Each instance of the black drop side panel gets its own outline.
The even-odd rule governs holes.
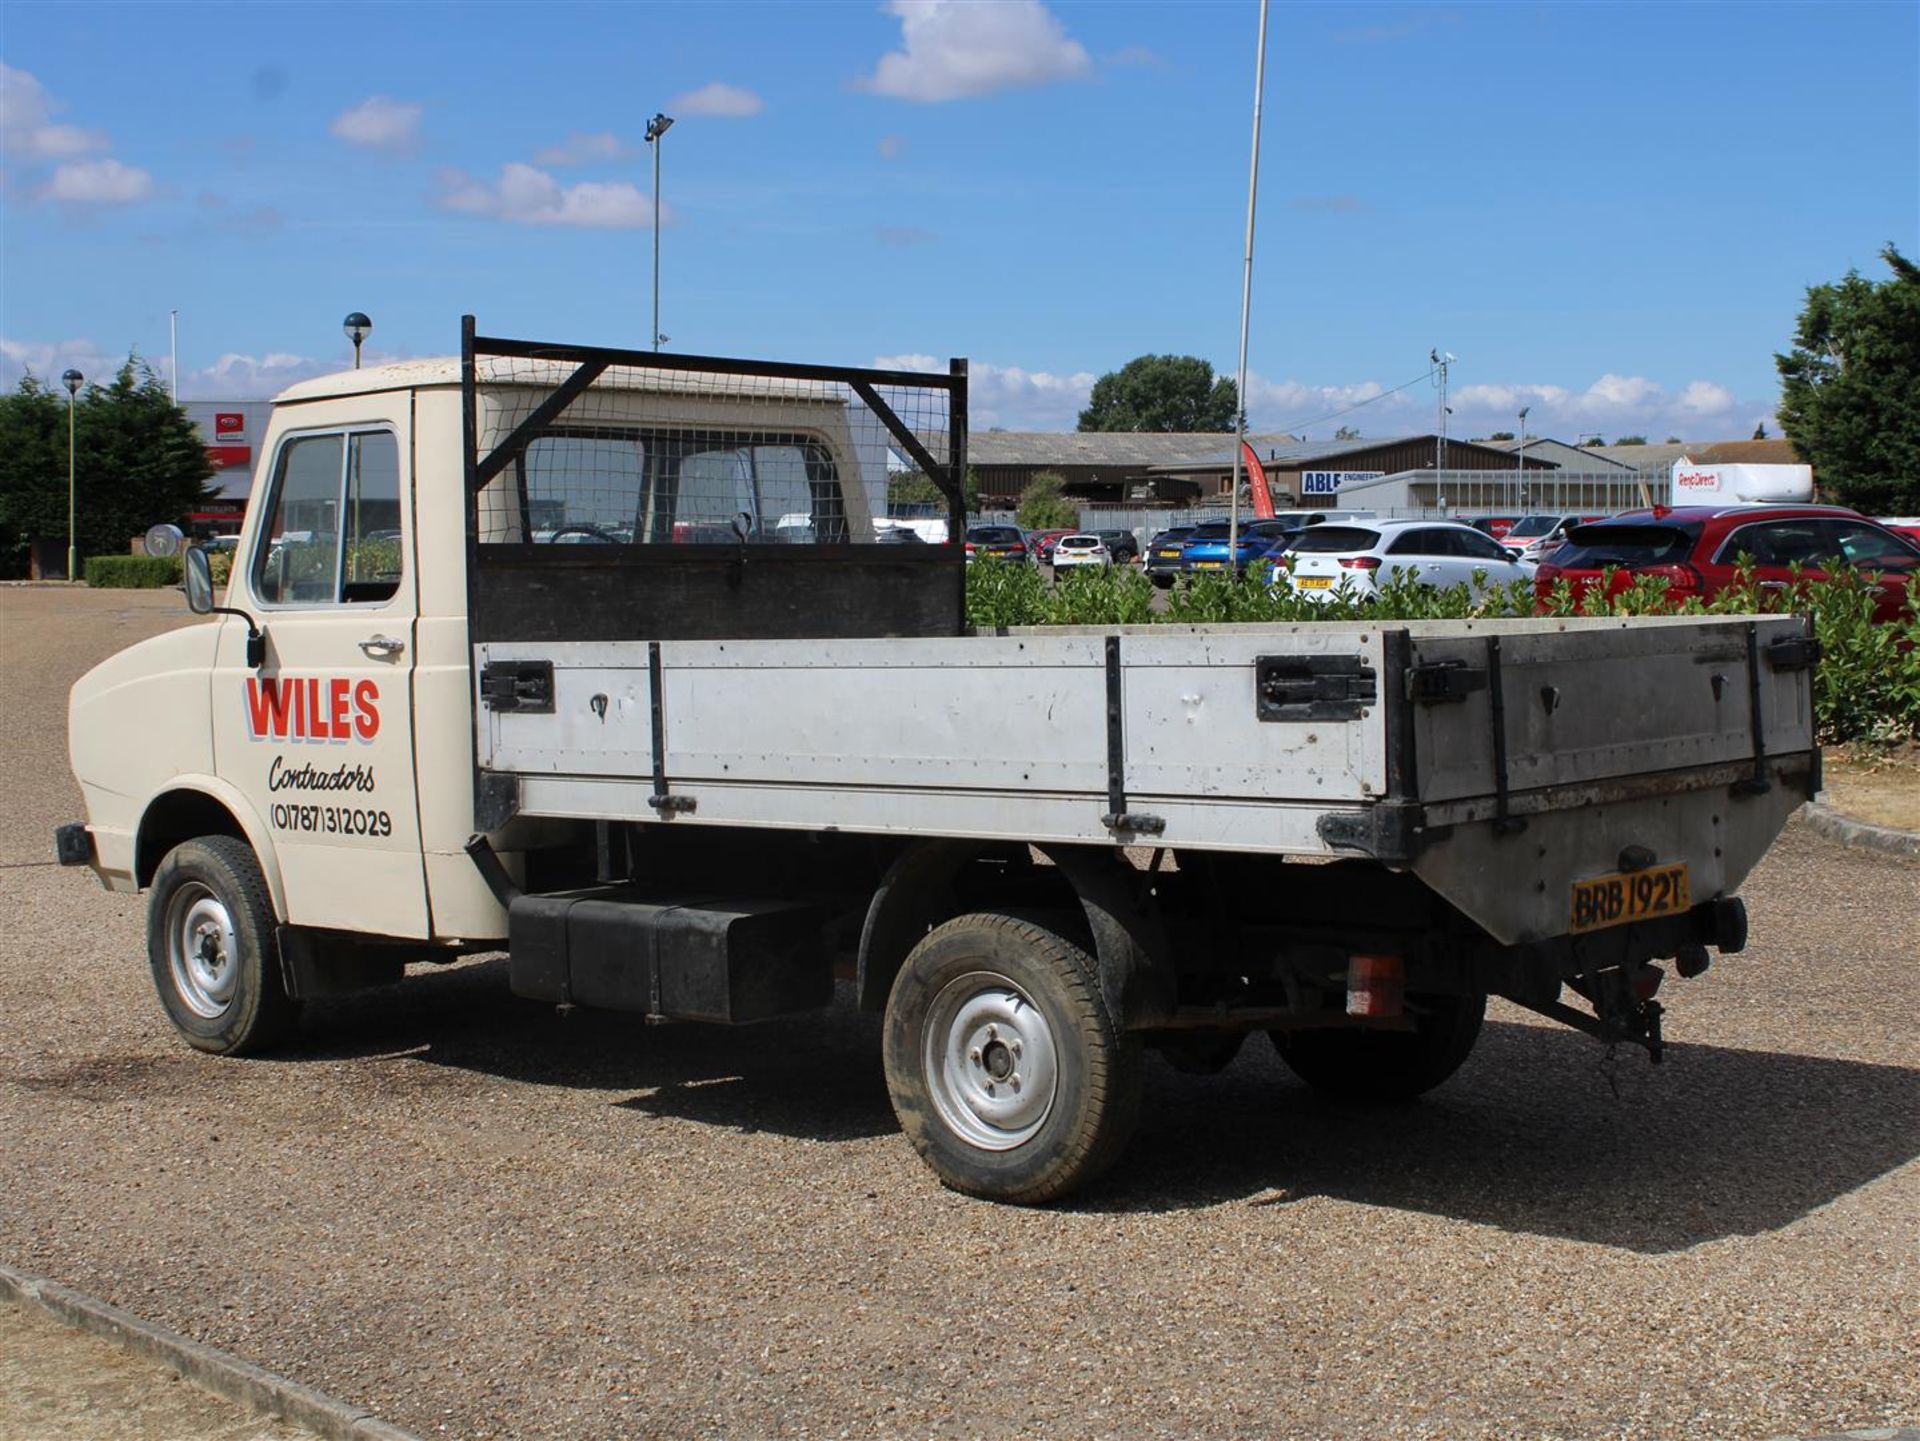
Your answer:
[[[786,639],[948,636],[961,634],[964,622],[964,552],[955,547],[855,546],[635,547],[482,545],[475,559],[470,638],[475,642],[582,642],[628,640]]]

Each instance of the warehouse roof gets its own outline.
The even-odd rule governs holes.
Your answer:
[[[1235,435],[1230,432],[1159,433],[1153,432],[1035,432],[994,430],[969,434],[969,462],[976,466],[1042,466],[1051,464],[1085,466],[1144,467],[1191,461],[1225,451],[1230,465]],[[1248,440],[1264,458],[1270,447],[1298,443],[1285,432],[1249,433]]]

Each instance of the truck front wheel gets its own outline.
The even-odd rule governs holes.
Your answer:
[[[1411,1031],[1352,1028],[1269,1032],[1282,1061],[1302,1080],[1317,1089],[1340,1098],[1376,1101],[1406,1101],[1442,1083],[1463,1064],[1481,1032],[1485,1009],[1485,996],[1426,995],[1409,997],[1409,1011],[1416,1025]]]
[[[285,991],[274,936],[274,913],[264,877],[249,846],[233,837],[214,835],[182,843],[166,855],[155,873],[148,911],[149,962],[161,1003],[177,1030],[194,1048],[217,1054],[240,1055],[266,1050],[293,1028],[301,1005]]]
[[[1141,1068],[1139,1038],[1118,1029],[1101,996],[1092,957],[1053,927],[1023,916],[981,913],[954,918],[930,932],[907,957],[892,987],[884,1023],[884,1065],[896,1116],[918,1152],[946,1185],[967,1195],[1035,1205],[1058,1198],[1102,1173],[1124,1148],[1138,1113]]]

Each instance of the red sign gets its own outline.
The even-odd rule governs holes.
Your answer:
[[[245,435],[245,418],[243,413],[233,412],[220,412],[215,415],[215,434],[218,439],[237,439]]]
[[[237,467],[251,467],[251,447],[246,445],[217,445],[206,448],[209,461],[217,469]]]

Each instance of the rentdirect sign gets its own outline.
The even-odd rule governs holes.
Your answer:
[[[1345,485],[1379,478],[1385,473],[1378,471],[1303,471],[1301,477],[1301,496],[1329,496],[1338,494]]]

